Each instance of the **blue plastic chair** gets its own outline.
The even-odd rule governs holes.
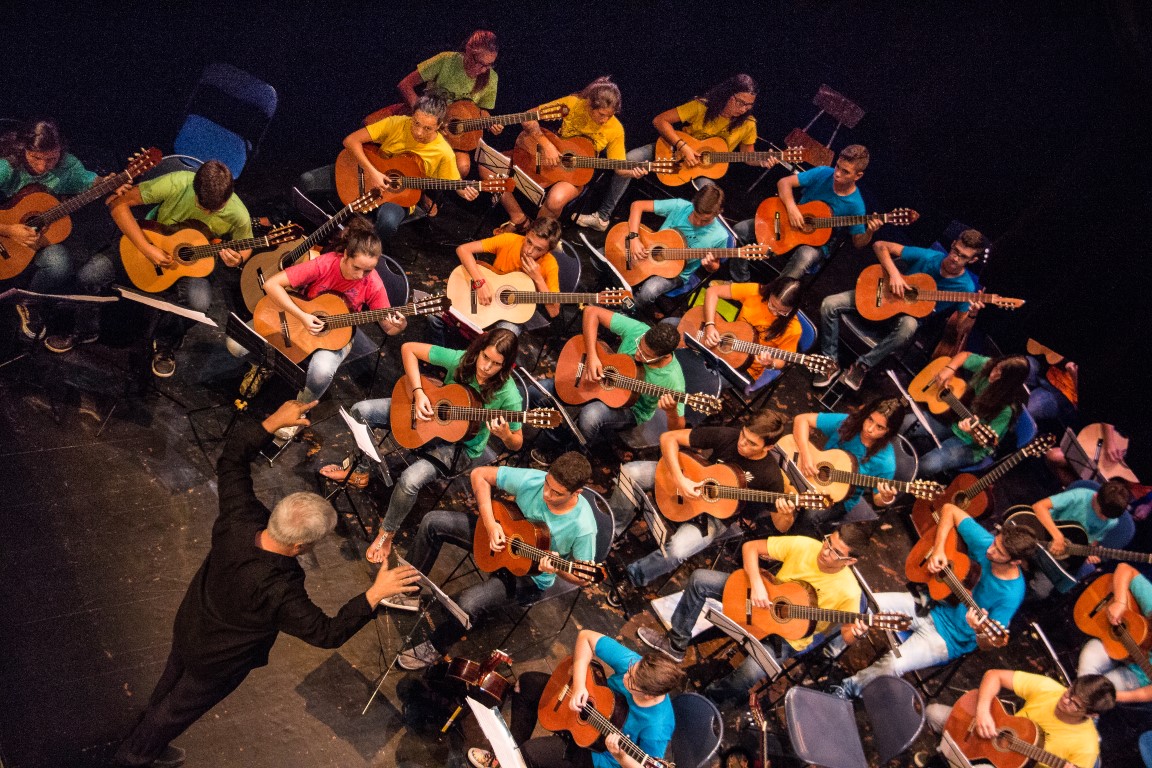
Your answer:
[[[1016,438],[1016,446],[1014,450],[1020,450],[1037,436],[1038,426],[1035,420],[1027,410],[1021,408],[1013,428]],[[975,473],[983,471],[993,465],[997,460],[998,451],[985,457],[980,461],[970,466],[958,469],[957,473]]]
[[[205,160],[214,159],[224,163],[235,178],[239,177],[249,157],[258,150],[277,107],[278,97],[272,86],[233,66],[221,63],[213,63],[205,67],[185,109],[186,117],[174,142],[175,152]]]
[[[692,692],[674,694],[671,701],[676,723],[670,745],[671,753],[677,768],[703,768],[711,762],[723,739],[723,719],[716,705],[703,695]]]

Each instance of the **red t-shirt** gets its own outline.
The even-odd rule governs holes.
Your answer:
[[[291,286],[309,300],[325,292],[334,292],[342,295],[351,310],[356,311],[362,307],[373,310],[389,308],[390,304],[380,276],[373,270],[364,278],[350,281],[342,275],[339,266],[341,254],[337,252],[328,252],[313,260],[289,267],[285,271]]]

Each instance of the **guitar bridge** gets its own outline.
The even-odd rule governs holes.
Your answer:
[[[877,283],[877,288],[875,302],[875,306],[879,307],[882,305],[886,282],[886,278],[880,278]]]
[[[774,216],[773,227],[774,238],[778,241],[782,238],[781,225],[781,217],[779,212],[777,211]]]
[[[283,336],[285,347],[290,348],[293,346],[289,329],[286,312],[280,311],[278,314],[280,322],[282,336]]]

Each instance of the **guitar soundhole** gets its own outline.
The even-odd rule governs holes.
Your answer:
[[[660,262],[664,261],[663,251],[663,247],[655,247],[650,250],[650,257],[653,261]]]
[[[183,263],[190,263],[190,252],[192,248],[191,246],[184,244],[179,244],[173,251],[174,258]]]
[[[778,601],[772,604],[772,612],[776,619],[781,620],[788,620],[790,617],[790,604],[786,602]]]
[[[822,463],[817,466],[816,481],[822,484],[829,484],[831,481],[831,472],[833,468],[830,464]]]
[[[718,346],[719,350],[725,353],[731,352],[733,350],[736,339],[732,334],[726,334],[722,336]]]
[[[713,501],[719,498],[718,484],[714,481],[705,481],[700,489],[701,495],[705,500]]]
[[[403,189],[401,177],[394,173],[390,173],[384,176],[386,190],[393,192],[397,192]]]
[[[916,302],[918,294],[918,289],[912,286],[910,286],[905,290],[904,299],[907,302]]]
[[[435,411],[437,420],[442,423],[445,423],[449,421],[449,409],[453,406],[448,400],[444,400],[437,403],[435,407]]]
[[[609,381],[609,375],[615,375],[619,372],[613,367],[604,367],[604,375],[600,382],[601,387],[606,390],[610,390],[615,388],[615,385]]]
[[[512,305],[516,303],[514,296],[514,290],[510,288],[500,289],[498,294],[500,302],[505,305]]]
[[[1004,728],[997,732],[997,736],[993,741],[997,750],[1004,752],[1012,751],[1009,745],[1016,735],[1014,731],[1008,728]]]

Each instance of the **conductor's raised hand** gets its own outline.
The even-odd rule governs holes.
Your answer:
[[[383,597],[389,597],[399,594],[417,592],[420,587],[418,583],[421,574],[413,565],[405,564],[391,569],[382,567],[376,574],[374,586],[381,591]]]
[[[262,426],[267,432],[272,433],[281,428],[294,426],[305,427],[310,426],[310,421],[306,418],[306,414],[319,403],[318,399],[307,403],[296,400],[289,400],[284,403],[263,421]]]

